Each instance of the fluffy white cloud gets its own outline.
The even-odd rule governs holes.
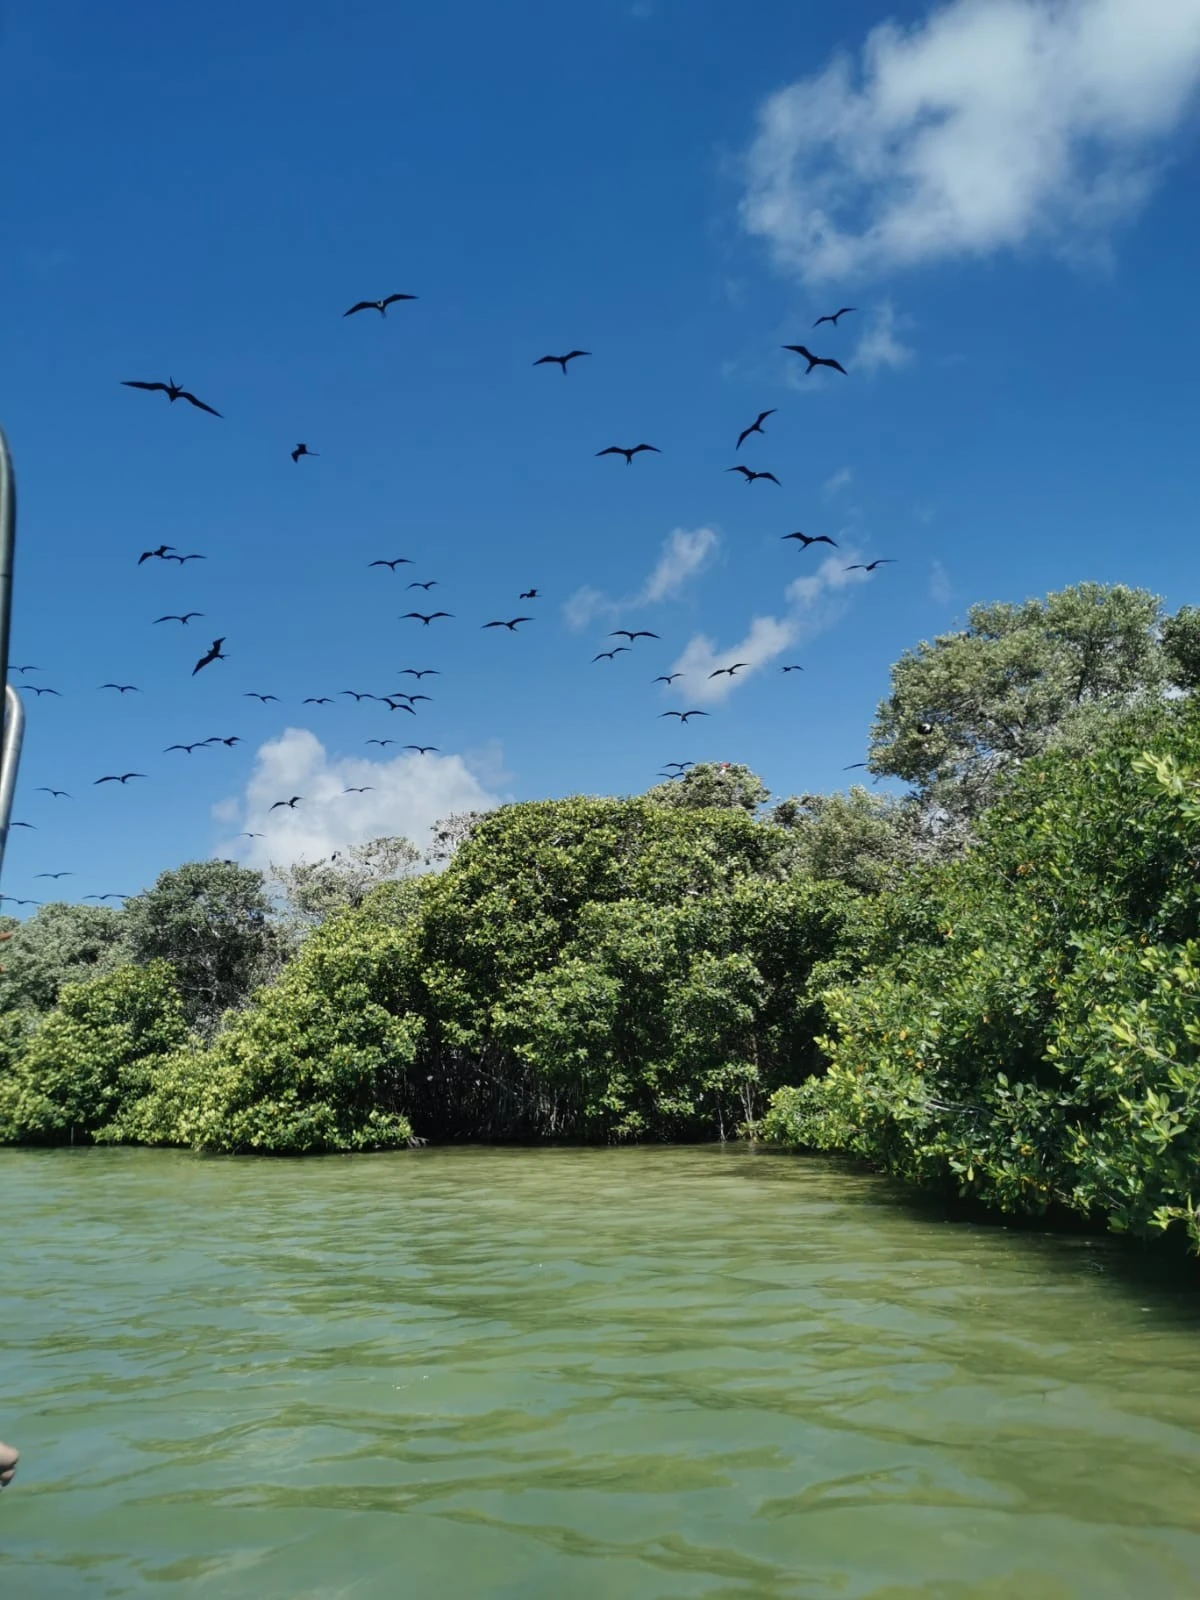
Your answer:
[[[719,538],[714,528],[702,527],[694,530],[675,529],[664,542],[659,560],[638,591],[621,599],[613,599],[601,590],[588,586],[576,590],[564,604],[564,616],[569,626],[579,632],[598,616],[614,617],[631,609],[643,607],[676,596],[688,581],[705,567],[718,546]]]
[[[665,542],[661,557],[633,603],[639,605],[654,603],[677,594],[687,581],[702,570],[717,547],[718,537],[715,531],[707,526],[694,530],[675,529]]]
[[[724,700],[736,685],[744,681],[786,649],[795,640],[797,629],[793,619],[761,616],[752,619],[748,632],[739,643],[732,647],[718,648],[707,635],[694,635],[670,670],[685,675],[672,689],[690,702],[703,705]],[[732,677],[726,674],[716,678],[709,676],[714,670],[731,666],[738,661],[746,666]]]
[[[261,835],[256,838],[225,838],[213,852],[259,868],[321,858],[379,835],[405,835],[423,849],[433,822],[453,812],[491,809],[503,800],[487,790],[460,755],[407,753],[377,761],[356,757],[333,760],[310,730],[291,728],[259,748],[255,767],[241,799],[221,801],[212,809],[215,821]],[[270,809],[274,802],[298,794],[304,797],[294,809]],[[370,786],[367,794],[345,794],[350,786]]]
[[[830,500],[851,484],[853,474],[849,467],[842,467],[830,476],[822,485],[822,495],[826,501]]]
[[[784,617],[754,616],[746,635],[734,646],[719,647],[706,635],[694,635],[669,670],[684,674],[671,687],[672,693],[699,707],[726,699],[732,691],[787,650],[808,641],[834,624],[846,609],[839,592],[866,581],[869,575],[861,571],[846,572],[846,567],[862,559],[858,551],[849,546],[823,559],[816,569],[793,580],[783,594],[788,609]],[[730,666],[741,661],[747,664],[732,676],[710,677],[714,670]]]
[[[1096,244],[1116,221],[1136,210],[1152,187],[1165,138],[1181,123],[1200,77],[1200,0],[952,0],[907,30],[889,21],[868,34],[858,66],[843,56],[768,98],[746,164],[742,225],[769,243],[780,263],[812,283],[1018,246],[1037,239],[1068,250]]]
[[[903,343],[897,335],[898,318],[890,302],[884,302],[871,313],[858,340],[851,359],[854,370],[871,374],[883,368],[897,368],[906,364],[913,356],[913,350]]]

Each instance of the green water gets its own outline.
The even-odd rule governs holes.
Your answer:
[[[301,1162],[203,1160],[167,1152],[0,1152],[4,1299],[0,1330],[0,1433],[24,1452],[17,1484],[0,1498],[0,1593],[18,1600],[87,1595],[575,1600],[774,1597],[970,1600],[1168,1600],[1200,1593],[1200,1303],[1190,1283],[1139,1269],[1115,1243],[956,1224],[903,1204],[883,1181],[815,1162],[728,1149],[514,1150],[467,1148]]]

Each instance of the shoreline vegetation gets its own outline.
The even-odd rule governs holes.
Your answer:
[[[924,1190],[1013,1218],[1070,1217],[1144,1238],[1171,1231],[1200,1251],[1200,703],[1200,611],[1166,613],[1143,590],[1083,583],[1034,602],[972,607],[965,628],[914,648],[896,663],[869,736],[869,772],[907,784],[902,797],[862,788],[774,801],[743,766],[701,764],[639,796],[524,802],[439,824],[426,857],[404,839],[376,839],[335,859],[261,874],[224,861],[187,863],[118,910],[54,902],[25,922],[0,921],[0,1143],[129,1143],[259,1155],[378,1150],[449,1140],[663,1141],[750,1137],[781,1148],[849,1156]]]

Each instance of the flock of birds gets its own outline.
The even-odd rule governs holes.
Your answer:
[[[166,381],[122,380],[122,387],[165,395],[170,405],[180,401],[219,420],[222,413],[171,378]],[[370,700],[415,717],[419,703],[433,699],[418,688],[417,692],[389,691],[383,694],[347,689],[339,692],[359,703]],[[592,662],[610,661],[633,650],[639,639],[658,640],[661,636],[648,629],[613,629],[608,637],[627,641],[597,652]],[[181,553],[171,544],[163,543],[138,555],[137,567],[153,561],[178,563],[182,567],[207,558],[200,552]],[[232,748],[244,741],[237,735],[213,735],[201,740],[171,744],[162,753],[181,752],[189,757],[197,750],[214,746]],[[342,314],[347,317],[373,310],[386,319],[389,306],[418,298],[408,293],[394,293],[380,299],[358,301]],[[821,366],[847,376],[845,367],[834,357],[815,355],[805,344],[782,346],[806,361],[806,375]],[[609,445],[596,452],[596,457],[619,456],[630,467],[636,455],[662,453],[656,445],[641,441],[633,446]],[[226,659],[224,636],[217,636],[195,662],[191,677]],[[565,377],[571,364],[590,356],[592,352],[575,348],[562,355],[542,355],[533,366],[557,366]],[[57,689],[28,681],[27,674],[42,670],[33,663],[13,668],[22,680],[18,687],[39,697],[61,693]],[[828,535],[797,531],[781,536],[804,550],[816,544],[839,548]],[[742,476],[747,486],[759,480],[780,486],[775,474],[738,463],[725,470]],[[439,620],[453,620],[455,614],[440,609],[427,612],[415,609],[401,615],[426,629]],[[504,629],[511,633],[536,619],[531,613],[484,621],[482,629]],[[737,436],[735,452],[753,435],[765,435],[764,423],[776,413],[773,408],[761,412]],[[148,776],[142,771],[103,773],[92,785],[125,785]],[[186,628],[205,613],[188,610],[153,618],[153,625],[174,623]],[[413,561],[407,556],[372,559],[367,567],[387,569],[393,575]],[[698,708],[660,712],[662,719],[676,719],[681,726],[710,713]],[[678,781],[695,762],[667,762],[658,776]],[[846,305],[815,320],[814,329],[828,323],[837,329],[841,318],[856,309]],[[98,687],[119,695],[141,692],[137,685],[109,680]],[[733,677],[750,663],[738,661],[710,672],[709,678]],[[294,795],[274,801],[268,810],[294,810],[306,797]],[[406,667],[399,672],[418,681],[440,674],[439,669]],[[413,742],[399,747],[421,757],[438,752],[438,746]],[[878,558],[868,563],[854,563],[845,569],[873,573],[893,558]],[[293,462],[320,455],[302,441],[290,452]],[[254,690],[242,695],[263,704],[280,701],[276,694]],[[408,581],[407,588],[428,594],[438,583],[434,579]],[[125,900],[129,895],[111,892],[81,896],[85,901]],[[308,696],[300,703],[318,706],[336,704],[334,696]],[[38,789],[56,800],[73,798],[66,790],[44,785]],[[55,881],[75,875],[68,871],[43,871],[33,876]],[[0,895],[0,901],[18,906],[37,906],[43,902]],[[400,743],[396,739],[371,737],[365,743],[383,749]],[[678,672],[656,676],[651,683],[669,686],[683,674]],[[540,599],[538,588],[529,588],[518,595],[522,603]],[[346,796],[371,792],[372,785],[346,787]],[[783,674],[805,670],[798,663],[782,665]],[[32,828],[28,822],[15,821],[10,826]],[[246,832],[242,837],[255,838],[262,835]],[[860,761],[843,770],[866,765]]]

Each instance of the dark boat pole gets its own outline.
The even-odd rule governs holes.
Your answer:
[[[0,872],[3,866],[22,739],[24,718],[22,702],[8,680],[12,585],[16,523],[16,501],[11,459],[4,433],[0,428],[0,681],[5,689],[0,705]]]

